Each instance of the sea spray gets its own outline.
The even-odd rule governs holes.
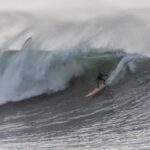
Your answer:
[[[28,37],[32,37],[32,45],[33,49],[47,50],[49,51],[74,50],[79,49],[83,51],[88,51],[96,48],[98,49],[105,48],[105,50],[110,49],[116,50],[117,49],[122,49],[126,52],[131,53],[138,53],[144,55],[149,55],[150,44],[149,43],[149,19],[142,16],[149,14],[148,10],[143,13],[138,14],[138,9],[137,11],[121,12],[117,13],[107,16],[97,16],[88,18],[84,20],[79,18],[74,20],[70,19],[65,19],[57,18],[57,19],[44,15],[34,15],[23,13],[18,13],[18,12],[10,14],[11,13],[2,13],[1,17],[4,17],[5,23],[0,22],[1,29],[0,30],[0,46],[2,50],[15,49],[20,50],[24,42]],[[10,21],[12,22],[12,27],[9,26]]]
[[[114,69],[110,75],[110,76],[107,81],[107,84],[115,84],[113,83],[117,82],[125,77],[126,73],[127,69],[128,70],[133,73],[136,71],[136,67],[138,64],[138,62],[142,60],[143,61],[145,57],[146,56],[144,56],[137,54],[128,54],[122,57],[122,58],[115,69]]]

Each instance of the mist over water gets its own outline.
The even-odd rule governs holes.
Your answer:
[[[0,46],[2,50],[13,49],[20,50],[24,42],[27,38],[32,37],[32,48],[40,50],[65,50],[83,49],[88,50],[91,48],[98,48],[121,49],[130,53],[139,53],[149,55],[149,26],[150,21],[148,17],[144,17],[149,15],[150,11],[149,9],[136,9],[138,10],[133,10],[113,12],[112,14],[98,15],[86,17],[77,17],[71,18],[71,16],[62,18],[61,16],[57,17],[42,13],[33,14],[14,12],[16,13],[1,13],[1,17],[0,26],[1,24]]]
[[[135,67],[134,59],[135,59],[141,55],[149,56],[149,50],[150,46],[149,41],[149,18],[144,17],[150,13],[149,9],[141,9],[137,10],[133,10],[113,12],[112,14],[98,15],[86,17],[75,17],[74,19],[70,17],[64,17],[64,18],[53,16],[53,17],[48,14],[31,14],[23,12],[14,12],[12,13],[0,12],[1,19],[0,24],[0,32],[1,66],[0,87],[1,91],[0,96],[2,97],[1,104],[11,101],[18,101],[27,98],[45,93],[53,93],[62,90],[68,86],[69,81],[78,76],[84,75],[85,64],[82,60],[85,56],[95,51],[99,53],[114,52],[121,51],[129,54],[122,59],[115,70],[111,73],[108,83],[112,83],[117,78],[121,71],[125,69],[127,65],[132,72]],[[5,53],[10,50],[9,54]],[[13,54],[10,54],[11,50]],[[59,76],[61,73],[61,79]]]

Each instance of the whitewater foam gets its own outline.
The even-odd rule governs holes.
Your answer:
[[[1,70],[0,79],[0,98],[1,96],[0,104],[3,104],[9,101],[18,101],[46,93],[50,94],[61,90],[65,89],[73,78],[88,74],[86,71],[89,70],[93,77],[94,78],[96,72],[100,71],[101,69],[105,69],[106,73],[110,73],[114,67],[108,64],[116,63],[117,59],[121,59],[117,66],[115,70],[111,73],[109,78],[106,84],[112,84],[120,79],[125,76],[126,68],[133,72],[136,68],[136,63],[138,59],[143,56],[132,54],[132,55],[119,52],[117,53],[101,53],[97,52],[95,53],[91,52],[85,53],[74,53],[71,51],[67,52],[61,51],[55,51],[51,52],[47,51],[41,51],[30,49],[30,42],[29,38],[26,42],[27,46],[24,45],[22,51],[11,53],[11,59],[8,60],[6,65],[5,64],[5,69]],[[2,55],[4,57],[8,55]],[[102,62],[102,66],[100,66]]]
[[[127,69],[128,70],[132,72],[135,72],[136,70],[136,65],[138,65],[138,62],[142,60],[144,60],[145,56],[144,56],[137,54],[128,54],[122,58],[118,64],[116,68],[111,74],[107,81],[107,84],[112,84],[116,82],[125,77]]]
[[[149,37],[149,27],[144,25],[142,16],[138,17],[133,13],[124,13],[116,14],[111,16],[103,17],[96,16],[96,17],[83,20],[57,20],[47,17],[41,19],[42,15],[38,17],[33,15],[32,16],[21,13],[17,13],[13,15],[3,14],[2,17],[5,17],[5,25],[2,21],[0,24],[5,32],[0,31],[2,33],[0,36],[1,39],[0,46],[4,52],[1,52],[0,63],[0,104],[4,103],[8,101],[18,101],[22,99],[45,93],[50,93],[59,91],[67,87],[69,81],[75,77],[80,76],[84,71],[85,67],[85,63],[81,60],[85,54],[87,55],[96,50],[100,55],[109,51],[116,52],[120,49],[125,53],[118,53],[118,57],[123,57],[116,68],[111,74],[108,80],[108,84],[113,84],[117,80],[124,77],[127,68],[132,72],[134,72],[136,68],[136,61],[139,57],[134,52],[145,55],[149,55],[149,50],[150,46],[148,41]],[[4,59],[6,58],[5,52],[14,49],[18,49],[12,54],[6,56],[11,58]],[[9,20],[13,22],[12,28],[9,27]],[[13,35],[12,33],[12,29],[14,27]],[[126,52],[132,53],[127,55]],[[22,42],[27,39],[25,43]]]
[[[0,80],[0,95],[1,99],[0,103],[2,104],[10,100],[13,101],[17,101],[26,98],[45,93],[51,93],[56,92],[65,88],[70,80],[74,77],[76,77],[80,75],[83,69],[82,68],[82,63],[81,65],[77,58],[76,60],[74,57],[71,53],[58,52],[58,51],[53,52],[49,52],[34,50],[30,48],[31,38],[29,38],[25,43],[22,48],[22,50],[17,52],[13,54],[12,59],[8,62],[7,66],[2,74],[1,73]]]

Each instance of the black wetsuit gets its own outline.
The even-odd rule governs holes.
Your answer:
[[[106,82],[105,78],[104,77],[108,75],[102,74],[100,71],[96,78],[97,82],[97,87],[99,87],[100,81],[103,81],[103,84],[107,83]]]

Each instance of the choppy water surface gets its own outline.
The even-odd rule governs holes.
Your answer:
[[[90,75],[86,78],[81,77],[73,80],[68,88],[65,90],[52,95],[46,95],[40,96],[16,103],[12,103],[6,104],[0,107],[0,144],[2,150],[17,149],[56,149],[60,150],[67,149],[100,149],[104,150],[106,149],[110,150],[114,149],[119,150],[133,149],[138,150],[150,148],[150,104],[150,84],[149,71],[147,68],[150,62],[148,61],[142,64],[135,73],[128,73],[125,79],[115,84],[108,87],[95,97],[91,98],[85,98],[84,95],[95,86],[92,78]]]

